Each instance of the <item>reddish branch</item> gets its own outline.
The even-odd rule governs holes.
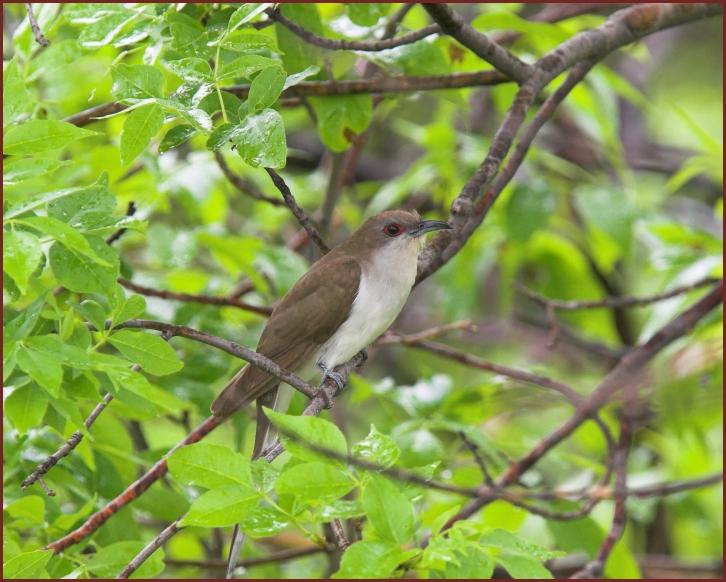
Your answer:
[[[85,539],[98,529],[105,522],[122,508],[145,492],[153,483],[165,475],[168,469],[166,460],[174,451],[183,446],[197,442],[226,420],[220,417],[210,416],[202,424],[168,452],[165,457],[156,462],[142,477],[132,483],[119,495],[100,510],[88,518],[80,527],[63,537],[47,545],[46,548],[58,553],[68,547],[78,543]]]
[[[164,299],[188,302],[193,302],[211,305],[235,307],[262,315],[269,316],[273,310],[269,307],[255,306],[232,297],[223,297],[175,292],[151,288],[140,285],[123,278],[119,278],[118,281],[122,286],[135,292],[143,295],[156,297]]]

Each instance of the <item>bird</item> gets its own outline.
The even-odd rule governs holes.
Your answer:
[[[313,377],[318,369],[322,372],[323,381],[329,377],[337,384],[338,392],[344,388],[343,378],[333,370],[372,344],[393,323],[406,302],[416,279],[418,255],[423,246],[423,234],[452,227],[446,222],[437,220],[423,220],[415,210],[387,210],[371,217],[347,239],[319,259],[293,286],[274,308],[257,345],[256,351],[303,378]],[[245,404],[256,401],[257,421],[252,459],[259,459],[276,438],[263,408],[286,412],[294,390],[275,377],[251,365],[247,365],[232,378],[211,405],[212,414],[219,417],[229,417]],[[237,526],[234,533],[228,573],[229,579],[242,539]]]

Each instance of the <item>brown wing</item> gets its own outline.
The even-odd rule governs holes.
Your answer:
[[[316,263],[294,286],[274,310],[263,332],[257,347],[258,352],[272,359],[283,368],[294,371],[305,364],[333,334],[347,318],[359,287],[361,271],[358,261],[347,256],[337,256],[332,252]],[[218,416],[228,416],[240,407],[276,386],[279,382],[276,378],[251,365],[246,367],[232,379],[212,405],[212,412]]]

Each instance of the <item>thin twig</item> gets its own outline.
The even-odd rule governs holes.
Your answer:
[[[247,558],[240,561],[236,566],[247,568],[263,564],[271,563],[282,562],[318,553],[329,551],[326,547],[320,546],[310,546],[305,548],[284,550],[265,556]],[[227,566],[227,560],[187,560],[181,559],[165,558],[165,563],[172,566],[186,567],[190,566],[204,568],[225,570]]]
[[[279,10],[269,9],[266,12],[269,18],[279,23],[306,42],[319,47],[332,50],[352,50],[372,52],[376,52],[413,43],[427,37],[441,32],[440,27],[436,24],[429,25],[419,30],[408,33],[396,38],[376,40],[360,41],[329,39],[317,35],[282,15]]]
[[[128,229],[124,227],[119,229],[108,237],[105,242],[109,245],[112,245],[126,233]],[[137,209],[134,201],[130,201],[127,207],[126,216],[130,217],[134,215]]]
[[[84,437],[82,431],[75,431],[59,449],[37,465],[35,469],[21,483],[21,487],[25,489],[40,479],[54,466],[63,458],[69,455],[78,445]],[[84,425],[88,430],[114,397],[108,392],[84,421]]]
[[[214,155],[218,165],[227,179],[239,192],[256,200],[266,202],[275,206],[280,206],[285,205],[283,201],[276,197],[267,196],[250,180],[243,177],[235,173],[228,165],[223,155],[220,151],[215,151]]]
[[[411,345],[424,340],[432,339],[456,330],[463,330],[472,333],[477,333],[478,327],[470,320],[464,320],[433,327],[413,334],[401,335],[394,332],[387,332],[377,341],[377,345],[387,345],[396,344]]]
[[[50,42],[43,34],[33,13],[32,7],[32,3],[26,3],[25,4],[27,15],[33,34],[35,40],[40,46],[44,48],[49,46]]]
[[[118,579],[126,579],[138,569],[143,563],[147,559],[180,529],[179,524],[179,519],[171,524],[161,532],[138,553],[122,570],[116,577]]]
[[[264,168],[282,195],[285,203],[291,211],[299,223],[305,230],[320,250],[323,255],[329,252],[330,248],[323,240],[318,231],[309,218],[297,203],[288,186],[279,174],[274,170],[270,168]]]
[[[596,300],[559,300],[546,297],[519,283],[515,283],[515,288],[531,299],[545,306],[551,305],[554,310],[570,311],[589,309],[620,307],[642,307],[702,288],[717,283],[720,279],[708,276],[698,280],[692,283],[675,287],[665,292],[648,296],[637,297],[633,296],[612,297]]]
[[[118,282],[124,287],[142,295],[151,296],[169,300],[198,303],[212,305],[236,307],[243,310],[252,312],[260,315],[269,316],[272,312],[272,308],[253,305],[228,296],[214,296],[176,292],[156,289],[140,285],[123,278],[119,278]]]

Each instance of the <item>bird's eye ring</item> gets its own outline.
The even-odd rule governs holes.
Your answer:
[[[392,223],[385,226],[383,230],[386,235],[393,237],[400,235],[404,231],[401,225],[396,223]]]

